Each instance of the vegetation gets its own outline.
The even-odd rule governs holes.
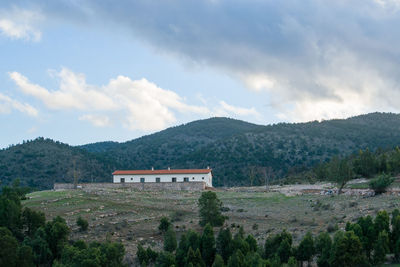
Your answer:
[[[374,113],[342,120],[290,124],[284,123],[267,126],[262,126],[225,118],[215,118],[197,121],[168,129],[124,143],[104,142],[74,147],[47,139],[40,138],[7,148],[0,151],[0,179],[3,185],[10,185],[15,178],[20,178],[23,185],[39,189],[50,189],[54,182],[73,182],[74,172],[78,174],[80,182],[111,182],[111,173],[116,169],[148,169],[152,166],[158,169],[170,167],[175,168],[195,168],[212,166],[215,186],[263,185],[267,182],[288,176],[295,177],[300,175],[304,181],[304,172],[317,165],[328,161],[335,156],[342,158],[353,153],[359,160],[352,161],[350,167],[356,176],[370,177],[382,173],[400,173],[400,165],[395,163],[400,160],[400,154],[395,151],[386,153],[387,149],[392,149],[400,143],[400,115],[385,113]],[[327,172],[320,167],[321,171],[315,170],[305,176],[311,179],[328,179]],[[362,154],[357,155],[359,149],[362,149]],[[339,173],[345,173],[339,168]]]
[[[27,208],[22,209],[21,199],[25,198],[25,190],[20,188],[16,182],[12,187],[3,187],[0,197],[0,266],[80,266],[125,266],[122,262],[125,252],[122,244],[109,242],[103,243],[93,242],[88,244],[83,241],[69,241],[69,236],[70,230],[63,218],[59,216],[55,217],[50,221],[46,222],[44,214]]]
[[[222,226],[226,218],[226,217],[221,214],[222,203],[218,198],[215,192],[209,191],[207,191],[202,193],[198,203],[199,207],[200,222],[199,220],[199,222],[201,226],[206,226],[204,225],[209,224],[212,226]]]
[[[86,231],[88,228],[88,224],[87,220],[84,219],[80,216],[79,216],[76,222],[77,226],[79,226],[81,231]]]
[[[370,188],[374,190],[375,194],[380,194],[386,192],[387,188],[394,182],[394,178],[391,178],[389,175],[383,174],[378,177],[372,180],[371,180],[369,184]]]
[[[191,230],[183,233],[177,246],[175,238],[173,248],[165,243],[170,241],[165,237],[164,242],[164,252],[155,252],[150,248],[145,249],[140,245],[137,252],[137,257],[142,266],[155,261],[158,266],[226,266],[230,267],[239,266],[295,266],[299,265],[303,266],[303,262],[316,262],[318,266],[379,266],[387,260],[386,255],[393,252],[398,260],[399,232],[400,212],[397,210],[393,211],[391,221],[389,214],[382,209],[373,220],[371,216],[361,217],[355,222],[347,222],[345,231],[337,230],[333,237],[327,232],[322,232],[315,238],[310,231],[304,235],[298,245],[294,245],[292,234],[285,230],[277,234],[269,235],[264,244],[260,246],[252,235],[246,235],[242,227],[233,235],[229,227],[221,227],[217,236],[215,237],[212,226],[208,224],[204,227],[201,235]],[[166,231],[175,237],[172,226]]]

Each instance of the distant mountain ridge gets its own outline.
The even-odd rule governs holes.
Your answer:
[[[282,123],[265,126],[227,118],[213,118],[191,122],[123,143],[113,142],[101,142],[74,147],[50,140],[41,138],[0,151],[0,179],[4,185],[18,177],[25,183],[40,188],[49,188],[54,181],[72,182],[73,162],[77,162],[74,168],[79,170],[81,181],[111,181],[111,173],[116,169],[180,168],[204,168],[210,165],[213,169],[215,186],[223,186],[263,184],[262,174],[250,175],[254,168],[272,167],[274,177],[283,177],[287,174],[299,172],[322,161],[328,160],[335,155],[347,155],[362,149],[392,148],[400,144],[400,115],[391,113],[371,113],[342,120],[315,121],[306,123]]]

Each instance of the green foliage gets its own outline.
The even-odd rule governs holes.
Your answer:
[[[227,266],[230,267],[240,267],[244,265],[244,258],[243,254],[240,250],[236,250],[229,259],[228,262]]]
[[[65,219],[59,216],[57,216],[51,221],[46,223],[45,228],[46,236],[46,240],[48,244],[52,254],[54,258],[59,258],[64,247],[67,242],[69,233],[70,231],[66,223]]]
[[[387,188],[392,184],[394,180],[391,176],[386,174],[383,174],[378,177],[370,181],[369,186],[373,191],[374,189],[375,194],[380,194],[386,192]]]
[[[351,231],[344,233],[339,231],[335,234],[330,261],[330,265],[343,266],[360,266],[364,264],[366,260],[364,256],[361,242],[359,238]]]
[[[164,233],[168,230],[171,225],[171,223],[167,217],[162,217],[160,221],[160,223],[158,227],[159,230]]]
[[[315,253],[314,240],[311,233],[309,232],[307,232],[307,233],[302,240],[299,245],[297,249],[297,260],[301,262],[305,261],[310,262]]]
[[[16,266],[17,260],[17,255],[18,243],[16,239],[8,229],[4,227],[0,227],[0,266]]]
[[[291,255],[291,251],[285,250],[286,249],[290,246],[292,245],[292,237],[290,233],[289,233],[285,230],[284,229],[281,233],[273,236],[269,236],[266,240],[264,248],[265,249],[264,251],[266,258],[271,258],[275,255],[279,255],[280,261],[285,260],[282,262],[287,262],[288,259]]]
[[[202,193],[200,198],[198,202],[199,207],[200,225],[203,226],[207,224],[208,223],[212,226],[222,226],[225,220],[225,216],[222,215],[221,212],[222,203],[218,198],[215,192],[209,191],[207,191]]]
[[[163,267],[171,267],[175,266],[176,262],[175,263],[175,258],[173,254],[169,252],[161,252],[158,258],[157,259],[156,266]]]
[[[318,255],[317,262],[318,267],[330,267],[329,260],[331,253],[332,245],[332,241],[330,236],[327,232],[323,232],[317,237],[315,246],[316,254]]]
[[[374,113],[341,120],[334,120],[293,124],[283,123],[267,126],[262,126],[225,118],[214,118],[192,122],[124,143],[104,142],[75,147],[48,139],[40,138],[7,148],[0,151],[0,178],[5,186],[20,176],[22,184],[39,189],[51,189],[56,176],[56,182],[73,182],[73,160],[79,173],[79,182],[91,182],[93,177],[105,177],[95,182],[110,181],[111,173],[116,169],[127,169],[133,166],[139,169],[146,169],[150,166],[157,168],[196,168],[203,166],[212,165],[215,178],[213,182],[215,186],[254,185],[263,185],[265,180],[262,170],[264,166],[271,166],[275,178],[282,178],[287,175],[305,177],[302,172],[339,155],[349,155],[359,150],[369,148],[369,152],[363,152],[362,161],[355,161],[357,175],[373,176],[372,172],[400,173],[400,152],[394,151],[375,157],[377,148],[392,148],[400,143],[400,134],[398,130],[400,126],[399,115],[386,113]],[[313,179],[327,179],[328,172],[323,167],[307,176]],[[366,165],[368,153],[374,157],[373,165]],[[254,175],[249,175],[249,169],[255,167]]]
[[[44,227],[45,225],[45,214],[42,212],[35,211],[28,208],[25,208],[22,213],[22,221],[23,227],[24,225],[27,230],[25,235],[32,236],[34,236],[33,235],[39,227]]]
[[[164,250],[168,252],[174,252],[177,247],[177,243],[176,234],[172,227],[169,227],[167,231],[165,232],[164,237]]]
[[[224,267],[225,265],[224,266],[224,261],[222,257],[218,254],[216,254],[215,257],[214,262],[212,266],[213,267]]]
[[[79,216],[76,222],[77,226],[81,227],[80,228],[80,231],[86,231],[88,228],[88,221],[84,219],[80,216]]]
[[[214,234],[212,226],[209,224],[207,224],[204,229],[201,238],[201,243],[200,245],[202,257],[206,266],[210,266],[213,264],[216,251]]]
[[[383,263],[384,263],[386,256],[387,253],[389,253],[389,240],[388,233],[384,230],[379,233],[377,240],[374,245],[374,249],[373,262],[375,265],[379,265]]]
[[[224,260],[225,263],[227,263],[229,258],[231,254],[231,249],[232,235],[229,228],[221,228],[217,237],[216,244],[216,250],[219,255],[221,255]]]

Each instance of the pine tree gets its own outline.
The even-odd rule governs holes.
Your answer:
[[[318,237],[317,236],[315,248],[316,246],[316,252],[318,255],[317,261],[318,267],[329,267],[329,259],[331,252],[332,245],[332,241],[330,236],[327,232],[323,232]]]
[[[207,266],[211,266],[214,261],[214,257],[216,252],[215,243],[214,233],[211,225],[207,224],[204,229],[201,238],[201,252],[204,262]]]
[[[244,257],[241,251],[240,250],[236,250],[236,252],[232,254],[233,255],[229,258],[227,267],[242,267],[244,263]]]
[[[221,255],[225,262],[227,263],[229,258],[231,255],[231,249],[232,235],[229,228],[224,228],[226,229],[221,228],[217,237],[216,244],[216,250],[219,255]]]
[[[383,231],[379,233],[377,240],[374,246],[374,248],[373,261],[375,265],[380,265],[385,262],[386,255],[389,251],[389,240],[387,232],[384,229]]]
[[[215,257],[214,262],[212,266],[213,267],[225,267],[223,258],[218,254],[216,254]]]
[[[307,261],[309,263],[315,253],[314,241],[312,236],[310,232],[307,232],[307,233],[302,240],[299,245],[297,249],[297,260],[298,260],[302,263],[303,261]]]
[[[203,192],[200,198],[198,203],[199,207],[200,222],[199,222],[201,226],[205,226],[208,222],[209,223],[213,226],[222,226],[225,220],[225,216],[222,215],[221,212],[222,203],[217,197],[216,193],[211,191],[206,191],[208,192]]]
[[[165,234],[164,235],[164,250],[168,252],[173,252],[177,248],[177,244],[176,235],[172,227],[169,227]]]

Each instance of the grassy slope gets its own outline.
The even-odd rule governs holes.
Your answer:
[[[197,212],[197,200],[200,196],[200,192],[133,192],[122,189],[117,190],[105,190],[89,193],[81,191],[45,191],[35,192],[28,195],[29,199],[23,202],[25,206],[44,211],[48,219],[58,215],[65,217],[72,230],[72,238],[84,238],[88,240],[104,240],[108,238],[121,241],[126,245],[128,254],[134,255],[138,241],[160,247],[162,238],[157,228],[161,216],[177,217],[175,224],[178,235],[185,227],[199,230]],[[263,244],[267,234],[280,231],[285,228],[294,234],[295,241],[301,238],[308,230],[316,234],[326,229],[329,223],[337,224],[343,228],[347,220],[353,220],[362,215],[375,215],[379,209],[384,209],[390,211],[399,206],[400,200],[397,196],[384,195],[371,198],[364,198],[352,196],[331,196],[307,195],[292,197],[288,197],[278,193],[256,192],[232,192],[225,191],[216,193],[230,211],[225,213],[229,218],[227,225],[243,225],[246,231],[254,234],[259,242]],[[74,223],[79,215],[89,220],[89,231],[81,234]],[[254,224],[259,225],[257,230],[252,229]]]

